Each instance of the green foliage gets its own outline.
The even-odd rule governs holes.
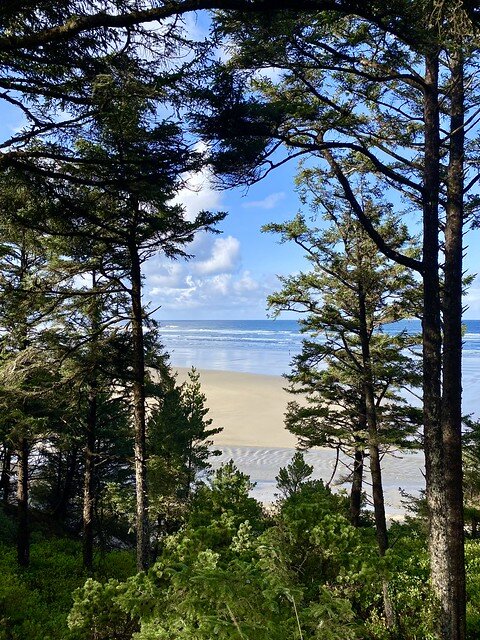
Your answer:
[[[16,565],[15,552],[13,547],[2,544],[0,550],[0,569],[2,576],[0,583],[0,640],[64,640],[68,637],[67,616],[72,606],[74,592],[85,582],[86,574],[82,567],[81,554],[81,544],[70,538],[54,538],[46,540],[37,534],[38,541],[31,543],[31,562],[29,568],[20,570]],[[99,579],[115,576],[119,580],[126,580],[135,570],[135,560],[131,552],[117,551],[96,559],[95,573]]]
[[[432,640],[436,609],[429,587],[429,566],[425,534],[418,527],[393,523],[389,532],[392,543],[384,559],[378,556],[373,527],[352,527],[348,521],[348,501],[345,496],[333,493],[320,481],[303,481],[294,493],[279,503],[277,514],[266,519],[259,505],[248,501],[249,479],[230,463],[219,470],[209,486],[203,488],[206,501],[196,505],[193,515],[182,530],[164,538],[159,558],[147,574],[134,575],[136,558],[132,552],[113,551],[95,559],[94,578],[87,578],[81,567],[80,543],[67,539],[40,540],[32,545],[32,564],[26,571],[16,569],[14,549],[4,545],[0,551],[0,640],[207,640],[237,640],[241,638],[252,640]],[[474,539],[466,547],[469,640],[475,639],[480,619],[480,547]],[[389,594],[396,613],[396,627],[388,629],[382,615],[382,576],[388,577]]]
[[[478,635],[480,628],[480,545],[478,540],[466,541],[465,550],[466,576],[467,576],[466,586],[467,590],[467,638],[474,639]]]
[[[199,474],[211,468],[211,456],[219,455],[220,451],[212,449],[213,444],[212,437],[220,432],[222,428],[212,428],[212,419],[207,417],[209,410],[206,404],[206,396],[202,393],[199,374],[193,367],[188,373],[188,381],[179,386],[176,382],[176,378],[169,371],[164,375],[155,399],[156,405],[151,413],[148,424],[150,508],[151,517],[159,523],[160,533],[165,533],[179,526],[185,516],[186,507],[197,482]]]
[[[184,530],[166,539],[158,561],[145,577],[142,573],[122,584],[112,582],[105,586],[90,582],[77,596],[69,622],[76,639],[105,638],[116,631],[116,620],[126,620],[127,626],[139,622],[139,631],[133,636],[139,640],[198,640],[246,638],[253,640],[288,640],[295,638],[350,640],[356,639],[364,626],[358,610],[365,611],[371,606],[378,583],[378,559],[372,538],[364,537],[362,531],[351,527],[343,514],[347,506],[344,498],[333,494],[320,482],[305,483],[289,498],[284,501],[276,519],[265,520],[259,508],[248,499],[249,479],[230,463],[218,471],[211,484],[203,489],[200,511],[198,504]],[[97,629],[97,636],[89,635],[91,627]]]
[[[246,521],[234,527],[230,521],[232,534],[229,543],[213,550],[202,545],[208,541],[208,527],[189,529],[167,539],[163,554],[147,576],[141,575],[120,585],[114,581],[105,586],[90,582],[85,589],[77,593],[75,605],[69,620],[75,639],[105,638],[117,631],[116,620],[125,621],[125,611],[129,609],[131,616],[125,624],[132,624],[136,613],[140,621],[140,631],[133,637],[143,640],[189,639],[208,640],[214,637],[225,640],[241,637],[259,640],[284,640],[303,637],[336,640],[355,638],[358,625],[350,603],[330,586],[320,586],[311,601],[305,599],[305,591],[276,537],[269,531],[259,535]],[[92,627],[97,629],[97,636],[90,635]]]
[[[122,583],[112,579],[104,584],[89,578],[83,586],[74,593],[74,603],[68,617],[68,624],[72,640],[109,640],[113,638],[120,640],[130,640],[134,631],[138,630],[138,618],[125,610],[123,600],[128,590],[128,583]]]
[[[0,544],[13,544],[15,540],[16,532],[16,527],[14,521],[8,516],[7,516],[3,510],[0,510]]]
[[[384,325],[406,317],[414,311],[418,285],[406,268],[387,259],[379,250],[359,220],[350,203],[340,205],[334,210],[327,204],[320,174],[313,169],[305,169],[300,178],[305,200],[313,200],[314,219],[320,208],[328,225],[325,229],[312,227],[300,213],[290,222],[269,225],[263,230],[280,234],[280,242],[294,242],[302,249],[311,266],[307,271],[280,279],[283,288],[269,297],[269,305],[277,315],[283,311],[294,311],[300,314],[301,331],[306,334],[301,353],[293,358],[291,371],[287,376],[290,393],[302,395],[302,401],[289,401],[285,418],[285,427],[296,436],[300,447],[324,446],[340,451],[353,459],[346,480],[351,481],[351,519],[354,524],[360,523],[364,459],[369,454],[379,543],[383,551],[389,544],[384,514],[383,491],[381,484],[380,454],[392,448],[412,448],[418,446],[418,432],[422,417],[421,411],[409,405],[400,391],[404,386],[420,386],[419,363],[407,351],[419,340],[404,333],[392,336],[383,331]],[[404,224],[387,209],[386,214],[366,194],[360,193],[370,220],[388,244],[407,252],[414,252],[416,248]]]
[[[383,325],[411,314],[415,310],[412,301],[417,285],[406,269],[389,261],[379,253],[375,245],[349,209],[324,215],[330,225],[326,229],[311,228],[302,215],[287,223],[267,225],[264,230],[279,234],[281,242],[294,242],[302,248],[311,265],[310,271],[281,279],[282,289],[269,297],[269,304],[275,313],[291,310],[303,313],[299,323],[307,337],[303,342],[302,351],[293,361],[292,373],[288,377],[291,392],[306,394],[307,403],[290,402],[286,417],[286,425],[298,438],[302,446],[340,446],[349,452],[368,449],[366,426],[360,419],[365,414],[364,381],[372,377],[377,405],[376,414],[379,442],[385,445],[411,447],[420,421],[419,411],[408,406],[397,390],[405,385],[419,385],[418,364],[404,351],[415,343],[416,339],[406,335],[390,336],[382,332]],[[409,250],[413,245],[405,227],[391,214],[382,215],[372,205],[368,212],[390,244]],[[304,189],[311,189],[320,201],[322,194],[316,194],[318,176],[311,171]],[[364,322],[368,345],[361,337]],[[368,347],[369,359],[365,360],[364,352]]]
[[[54,617],[52,610],[43,603],[38,592],[32,591],[18,575],[3,572],[0,584],[0,640],[20,640],[27,638],[34,640],[49,640],[54,637],[52,633],[59,620]]]
[[[32,544],[31,553],[31,565],[27,570],[19,571],[16,567],[13,549],[3,549],[1,565],[2,577],[0,588],[0,612],[2,640],[19,640],[27,638],[33,640],[63,640],[66,624],[66,618],[72,602],[72,593],[86,578],[81,566],[81,558],[79,545],[71,540],[52,540]]]
[[[135,556],[132,550],[122,550],[116,549],[108,552],[97,554],[94,559],[94,572],[97,579],[102,580],[112,579],[123,580],[135,574],[136,572]]]
[[[335,593],[349,600],[354,610],[363,611],[365,616],[369,606],[376,603],[375,594],[378,592],[381,566],[375,547],[375,541],[372,529],[352,527],[348,520],[348,500],[345,496],[333,493],[320,481],[312,481],[304,484],[298,492],[282,503],[276,526],[267,531],[266,535],[274,536],[278,545],[284,552],[292,569],[310,597],[314,598],[321,585],[326,584],[333,586]]]
[[[399,524],[392,524],[390,531],[391,547],[388,551],[385,559],[388,578],[388,590],[396,615],[396,625],[393,633],[395,638],[403,638],[407,640],[415,640],[419,638],[430,640],[434,639],[434,626],[437,613],[433,596],[429,583],[429,568],[428,545],[426,535],[415,526]],[[374,637],[385,638],[392,638],[392,630],[387,629],[383,620],[372,614],[367,625]]]
[[[296,451],[290,463],[287,467],[280,469],[278,475],[275,479],[279,490],[283,497],[287,498],[297,493],[302,485],[310,476],[313,472],[313,466],[307,464],[302,453],[298,451]]]
[[[480,422],[468,418],[464,418],[463,449],[463,476],[464,498],[464,509],[465,521],[471,525],[471,536],[475,538],[478,534],[478,524],[480,521],[480,477],[478,472],[480,461]]]
[[[193,499],[187,526],[194,529],[200,526],[207,526],[213,523],[219,518],[225,517],[232,518],[237,525],[247,520],[257,526],[262,526],[263,514],[261,505],[253,498],[249,496],[249,492],[253,487],[249,477],[237,469],[232,460],[218,468],[209,485],[205,485],[199,488]]]

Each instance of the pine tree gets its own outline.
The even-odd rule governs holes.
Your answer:
[[[364,450],[370,450],[374,491],[378,490],[380,504],[382,499],[381,479],[375,480],[374,474],[380,474],[380,460],[371,458],[380,455],[380,447],[414,446],[410,439],[419,425],[418,416],[397,391],[403,386],[419,384],[417,367],[406,351],[416,341],[405,334],[390,336],[382,331],[384,325],[404,317],[413,310],[409,299],[416,286],[405,270],[388,262],[378,251],[359,223],[347,211],[337,215],[326,230],[310,229],[300,215],[289,223],[266,226],[267,231],[280,233],[283,241],[294,241],[303,249],[312,265],[311,272],[282,278],[283,290],[269,297],[269,304],[276,313],[289,309],[305,314],[300,319],[301,329],[310,336],[303,341],[302,353],[293,360],[293,372],[287,376],[293,392],[307,394],[307,406],[290,402],[286,418],[287,427],[299,437],[301,446],[326,446],[339,447],[354,458],[351,503],[352,521],[358,522]],[[406,230],[391,215],[379,223],[391,240],[400,246],[410,242]],[[375,428],[368,422],[367,381],[372,387]],[[386,548],[385,513],[379,515],[383,553]]]
[[[149,318],[142,304],[142,263],[158,251],[171,258],[188,257],[184,248],[199,230],[213,230],[214,226],[224,215],[201,211],[193,221],[187,220],[182,207],[170,202],[182,183],[182,174],[199,167],[199,155],[191,151],[180,127],[169,119],[161,120],[156,113],[156,102],[148,96],[156,89],[143,83],[133,62],[126,60],[124,73],[120,77],[104,75],[95,88],[98,113],[90,128],[75,144],[81,163],[73,169],[70,165],[64,165],[65,180],[51,180],[48,184],[41,179],[26,178],[52,206],[45,208],[44,217],[39,226],[43,232],[60,237],[84,239],[94,250],[93,269],[128,298],[127,326],[132,346],[127,368],[129,372],[135,445],[134,462],[136,471],[138,566],[142,570],[148,566],[149,544],[146,432],[146,402],[145,329]],[[133,95],[129,82],[135,86]],[[71,181],[80,183],[72,187]]]
[[[253,182],[291,158],[306,156],[318,163],[334,197],[347,202],[381,251],[390,258],[420,274],[423,285],[422,323],[424,420],[427,497],[429,506],[432,585],[442,609],[436,632],[439,638],[465,638],[465,585],[461,484],[461,341],[462,251],[463,235],[476,208],[473,190],[477,180],[466,158],[474,148],[466,141],[476,136],[471,125],[477,89],[464,78],[476,72],[478,40],[461,2],[416,2],[382,6],[372,5],[332,7],[332,11],[296,14],[280,11],[267,17],[257,15],[247,24],[241,14],[221,13],[217,32],[226,32],[235,43],[228,66],[216,72],[217,83],[211,101],[211,115],[203,108],[197,120],[212,142],[214,166],[225,173],[228,183]],[[390,201],[417,213],[423,224],[422,259],[414,259],[390,246],[376,228],[358,197],[360,183],[371,191],[386,190]],[[273,81],[251,71],[276,67],[278,80]]]
[[[171,372],[159,387],[158,404],[152,410],[148,425],[149,441],[149,458],[151,485],[152,507],[156,513],[161,535],[176,526],[182,519],[183,514],[200,476],[211,468],[210,460],[211,456],[219,455],[221,451],[213,449],[213,442],[211,438],[220,432],[222,428],[212,428],[212,419],[207,417],[209,410],[206,404],[206,398],[201,389],[199,373],[193,368],[188,372],[188,380],[179,386]]]
[[[413,446],[412,439],[421,422],[419,412],[408,406],[398,391],[406,385],[417,385],[420,381],[413,359],[404,353],[414,342],[405,334],[390,336],[382,331],[384,324],[404,318],[412,308],[409,303],[416,285],[405,269],[387,260],[376,248],[369,236],[348,209],[330,216],[331,224],[324,232],[308,228],[304,219],[299,215],[291,223],[267,225],[266,230],[280,233],[283,241],[294,241],[304,250],[312,265],[312,271],[281,279],[284,289],[269,297],[269,304],[277,313],[283,310],[294,310],[307,315],[299,321],[303,331],[312,336],[304,341],[301,355],[294,358],[292,373],[287,376],[292,392],[306,394],[307,406],[295,402],[289,403],[286,416],[286,427],[299,438],[302,446],[325,445],[341,449],[353,458],[352,483],[350,506],[352,523],[359,524],[364,455],[368,449],[377,540],[380,555],[384,556],[389,545],[384,500],[381,463],[382,454],[390,447]],[[394,217],[372,212],[378,227],[393,246],[406,248],[410,241],[407,231]],[[385,608],[387,619],[393,624],[393,616],[385,587]]]
[[[54,392],[58,382],[58,374],[51,359],[44,349],[43,336],[46,319],[55,307],[55,301],[51,293],[52,279],[47,277],[48,253],[44,239],[13,223],[6,212],[2,212],[1,230],[8,239],[1,246],[1,270],[2,292],[0,319],[1,330],[0,395],[2,429],[9,449],[14,451],[16,458],[18,529],[17,540],[17,557],[20,565],[25,566],[29,564],[30,531],[29,522],[30,458],[33,447],[50,422],[54,422],[64,406],[64,398]],[[15,206],[25,206],[29,204],[24,192],[10,193],[10,205]]]

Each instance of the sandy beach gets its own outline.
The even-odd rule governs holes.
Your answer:
[[[248,474],[256,485],[253,495],[265,503],[275,500],[275,478],[280,468],[289,464],[297,441],[283,426],[283,417],[287,402],[293,397],[284,390],[286,383],[283,377],[220,371],[200,370],[200,380],[214,426],[223,426],[223,431],[215,437],[215,444],[223,453],[212,461],[214,468],[233,458],[240,470]],[[390,518],[405,513],[401,503],[401,491],[416,495],[424,486],[423,470],[424,462],[422,453],[408,453],[385,457],[383,461],[383,477],[387,512]],[[325,481],[330,480],[335,466],[335,453],[328,449],[314,449],[305,455],[306,461],[314,466],[313,478],[321,478]],[[188,369],[178,368],[178,379],[181,383],[186,379]],[[347,470],[341,460],[336,477],[340,479]],[[367,474],[365,489],[369,489]]]
[[[200,375],[200,382],[207,399],[207,405],[210,410],[209,416],[213,419],[213,427],[223,427],[223,431],[215,437],[214,442],[218,447],[229,446],[279,447],[294,448],[296,443],[296,438],[284,428],[283,421],[287,403],[293,397],[282,388],[287,384],[283,377],[231,372],[201,370]],[[183,382],[187,377],[188,369],[177,369],[179,382]]]

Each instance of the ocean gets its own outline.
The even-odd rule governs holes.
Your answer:
[[[282,375],[288,371],[290,362],[293,356],[300,352],[302,339],[297,321],[291,320],[242,320],[206,321],[185,320],[181,321],[165,321],[161,324],[160,331],[165,346],[171,357],[172,365],[182,367],[189,367],[193,365],[200,369],[231,371],[247,373],[273,375]]]
[[[160,331],[164,345],[170,356],[173,367],[195,367],[199,369],[242,372],[253,374],[282,375],[289,372],[292,358],[300,352],[303,337],[295,320],[227,320],[217,321],[195,320],[174,320],[161,322]],[[273,501],[275,493],[275,478],[280,467],[287,465],[294,452],[290,449],[264,449],[257,447],[225,447],[220,457],[214,460],[214,466],[233,458],[239,468],[250,475],[256,486],[252,494],[266,503]],[[416,495],[424,486],[422,471],[423,461],[421,454],[407,454],[396,459],[384,458],[384,468],[387,509],[390,515],[402,513],[400,489]],[[465,320],[463,352],[463,413],[480,419],[480,320]],[[311,451],[305,457],[315,468],[314,476],[328,480],[334,464],[334,453],[322,451]],[[385,331],[392,334],[404,330],[412,334],[420,332],[420,323],[417,319],[385,326]]]
[[[300,352],[303,337],[295,320],[225,320],[221,321],[189,320],[163,321],[160,329],[164,345],[170,354],[172,366],[187,367],[194,366],[199,369],[234,371],[253,374],[282,375],[289,372],[292,358]],[[463,353],[463,381],[464,399],[463,412],[480,418],[480,320],[464,320],[465,327]],[[420,320],[410,320],[386,326],[385,331],[392,334],[401,330],[405,330],[412,334],[420,332]]]

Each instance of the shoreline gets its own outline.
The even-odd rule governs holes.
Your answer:
[[[291,395],[284,388],[286,381],[281,376],[198,369],[202,391],[207,398],[206,405],[210,410],[207,416],[213,419],[212,427],[224,427],[223,431],[212,438],[215,448],[221,449],[221,455],[211,459],[213,469],[233,458],[240,471],[248,474],[256,486],[252,492],[253,496],[265,503],[272,503],[275,499],[275,478],[280,468],[290,463],[298,440],[284,428],[283,415]],[[423,475],[424,457],[422,452],[399,452],[384,457],[382,467],[387,515],[391,518],[406,514],[400,489],[414,495],[424,488],[424,479]],[[330,479],[335,463],[335,452],[328,448],[313,448],[304,454],[306,461],[314,466],[313,478],[321,478],[326,482]],[[185,381],[189,368],[172,367],[178,374],[178,383]],[[337,474],[337,481],[347,469],[341,461]],[[365,491],[370,492],[368,469],[367,471]],[[333,486],[340,490],[342,485],[334,482]]]

